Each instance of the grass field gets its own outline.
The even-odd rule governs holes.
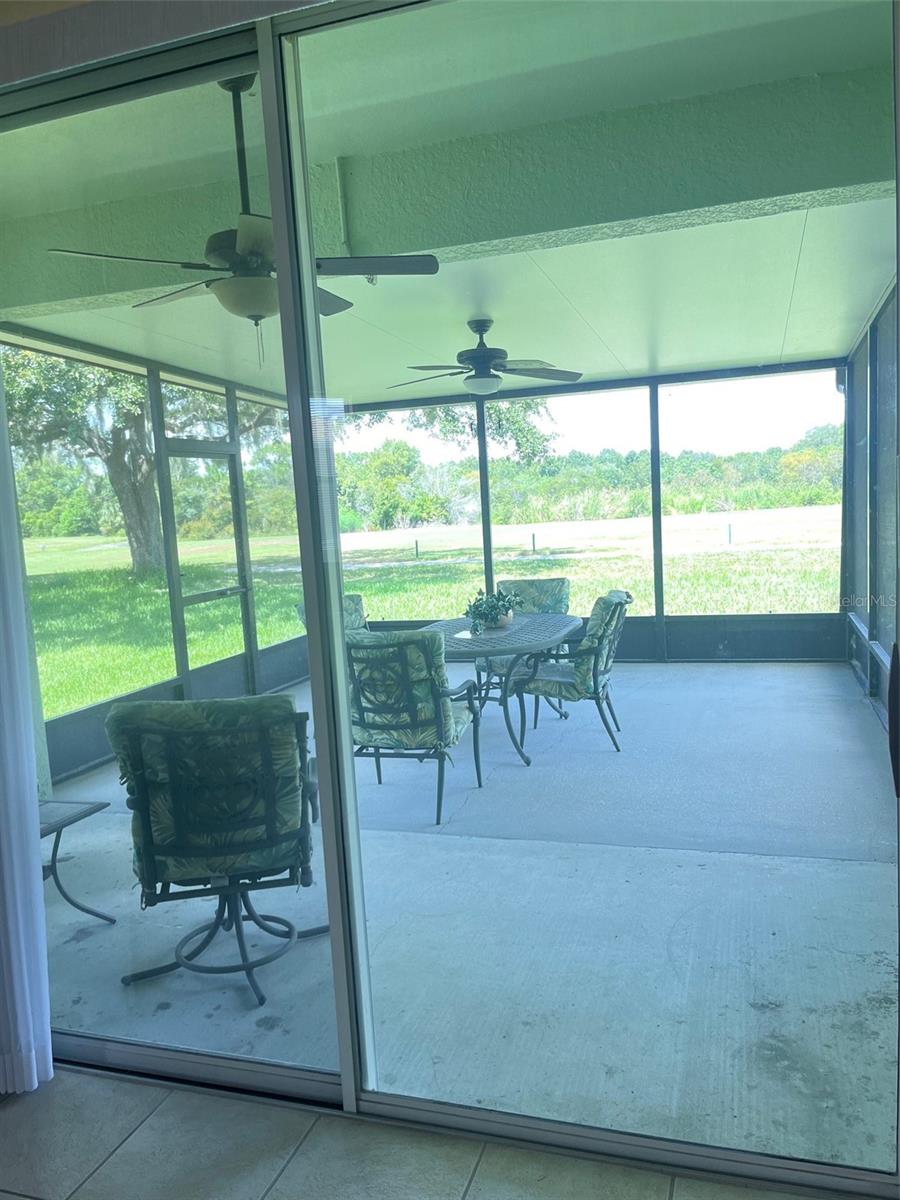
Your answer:
[[[172,677],[174,669],[165,575],[135,579],[131,574],[126,543],[98,538],[26,539],[25,549],[45,714],[47,718]],[[668,614],[699,614],[836,611],[839,602],[840,508],[824,507],[664,517],[663,525],[665,601]],[[459,615],[483,580],[479,525],[343,535],[345,590],[362,593],[371,619],[418,619]],[[653,613],[652,539],[649,518],[499,527],[493,531],[496,576],[566,575],[572,582],[570,610],[585,616],[597,595],[612,587],[626,587],[635,595],[634,615]],[[294,607],[300,597],[300,574],[294,537],[265,537],[251,540],[258,635],[263,647],[302,633]],[[192,665],[198,666],[242,651],[239,602],[234,598],[187,609],[188,645]],[[184,542],[180,554],[185,594],[234,583],[233,549],[227,541]]]

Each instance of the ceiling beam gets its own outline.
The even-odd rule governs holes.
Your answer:
[[[859,200],[883,195],[894,179],[892,78],[889,68],[874,67],[845,73],[793,79],[681,100],[598,114],[340,161],[348,238],[354,254],[391,253],[428,248],[451,260],[654,232],[704,222],[712,209],[719,219],[739,219],[807,206],[810,195],[830,204],[849,188]],[[317,246],[333,232],[317,225]]]

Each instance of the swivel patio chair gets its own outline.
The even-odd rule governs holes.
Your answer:
[[[118,761],[132,815],[133,867],[141,886],[141,909],[168,902],[217,897],[214,919],[188,932],[175,947],[173,961],[122,977],[125,985],[183,969],[210,975],[243,972],[260,1006],[266,1002],[254,972],[287,952],[299,940],[328,932],[327,924],[300,931],[284,917],[258,913],[250,897],[253,892],[312,885],[310,820],[315,778],[307,756],[307,713],[295,713],[290,696],[280,695],[228,700],[119,702],[112,706],[105,725]],[[220,933],[234,933],[240,961],[214,966],[196,961]],[[280,941],[272,950],[251,959],[243,927],[248,922]]]
[[[609,692],[610,675],[628,606],[633,598],[628,591],[612,590],[595,602],[583,638],[549,660],[534,660],[529,673],[518,675],[513,684],[519,702],[520,720],[520,741],[525,741],[525,694],[555,700],[559,705],[582,700],[593,700],[606,730],[616,750],[621,749],[615,733],[621,731]],[[609,716],[616,727],[614,731]]]
[[[535,613],[554,613],[567,614],[569,610],[570,582],[568,578],[560,577],[498,580],[495,586],[507,593],[516,592],[522,602],[517,611],[524,614]],[[495,676],[504,674],[511,661],[507,656],[493,659],[480,658],[475,661],[476,679],[483,702],[487,699],[494,685]],[[534,729],[538,725],[540,697],[534,696]],[[561,708],[548,698],[548,703],[562,716]]]
[[[480,754],[480,710],[474,681],[468,680],[452,689],[447,678],[443,634],[433,631],[419,630],[395,632],[348,631],[347,649],[350,680],[351,716],[356,757],[374,759],[378,784],[382,784],[382,760],[386,758],[437,760],[436,825],[441,824],[445,769],[449,749],[457,745],[470,724],[473,731],[473,752],[478,788],[482,786]]]
[[[368,625],[363,598],[362,594],[345,593],[342,598],[343,617],[345,630],[368,629]],[[306,626],[305,605],[302,601],[296,605],[296,611],[301,622]]]

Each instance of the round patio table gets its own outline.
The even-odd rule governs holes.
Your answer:
[[[446,662],[474,661],[479,658],[504,659],[504,667],[499,702],[503,710],[507,732],[515,750],[525,764],[530,765],[531,759],[524,751],[521,734],[516,736],[509,710],[510,682],[523,660],[545,655],[582,630],[582,621],[579,617],[555,613],[536,613],[532,614],[517,614],[509,625],[501,629],[487,629],[478,635],[471,633],[471,620],[465,617],[435,621],[425,628],[444,633]]]

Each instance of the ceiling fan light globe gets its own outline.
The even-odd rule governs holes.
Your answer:
[[[500,377],[492,372],[487,375],[481,375],[473,374],[465,376],[462,381],[464,387],[470,392],[477,395],[491,395],[496,393],[500,388],[502,381]]]
[[[278,312],[278,302],[277,281],[269,276],[233,276],[210,282],[209,288],[223,307],[233,315],[257,322],[274,315]]]

